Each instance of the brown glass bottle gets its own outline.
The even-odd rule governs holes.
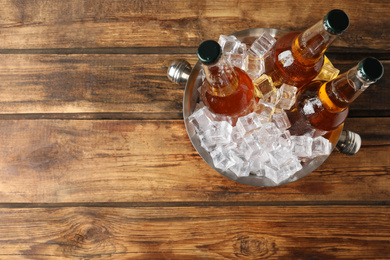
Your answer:
[[[331,131],[339,127],[345,120],[349,111],[349,106],[367,87],[381,78],[384,70],[382,65],[376,58],[366,58],[360,62],[357,66],[342,74],[335,79],[329,82],[315,81],[311,82],[303,87],[298,93],[295,108],[288,113],[292,126],[291,130],[295,134],[301,134],[298,129],[304,129],[306,125],[314,129],[325,131]]]
[[[252,81],[248,75],[242,70],[236,67],[232,68],[222,55],[222,50],[218,43],[210,40],[202,43],[198,49],[198,57],[202,63],[205,75],[205,79],[201,90],[203,103],[214,113],[230,116],[242,116],[251,112],[254,99],[254,89]]]
[[[342,33],[349,27],[349,17],[341,10],[336,9],[331,11],[320,21],[315,24],[304,32],[291,32],[284,35],[278,39],[270,53],[265,60],[266,73],[271,77],[276,88],[284,83],[295,86],[299,88],[314,79],[321,70],[324,59],[324,53],[331,43]]]

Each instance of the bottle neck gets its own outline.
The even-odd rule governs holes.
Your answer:
[[[324,18],[297,36],[293,43],[292,47],[292,51],[294,58],[298,60],[302,64],[306,66],[314,65],[317,62],[322,58],[324,53],[331,43],[336,39],[338,35],[329,32],[324,24]]]
[[[373,82],[367,81],[361,74],[357,66],[342,74],[335,79],[329,82],[322,85],[321,87],[319,96],[325,107],[331,112],[337,113],[342,111],[348,108],[348,107],[362,92],[368,88]]]
[[[222,97],[230,95],[238,88],[239,81],[238,76],[233,67],[228,64],[223,56],[215,63],[210,65],[202,64],[203,66],[206,82],[207,80],[207,92],[211,95],[219,97]]]

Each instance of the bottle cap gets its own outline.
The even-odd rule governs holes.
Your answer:
[[[371,57],[370,57],[361,61],[358,65],[358,70],[365,79],[372,82],[376,82],[378,80],[383,76],[384,72],[384,68],[381,62],[375,58]]]
[[[216,41],[212,40],[207,40],[200,44],[197,51],[198,58],[199,58],[201,62],[208,65],[217,62],[220,58],[222,54],[222,49],[221,47]]]
[[[340,34],[344,32],[349,26],[349,18],[347,14],[343,11],[338,9],[334,9],[327,13],[325,17],[324,18],[324,25],[326,30],[333,34]]]

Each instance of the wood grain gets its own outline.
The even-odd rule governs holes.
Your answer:
[[[0,234],[0,257],[4,259],[61,259],[65,258],[80,259],[92,258],[97,259],[278,259],[386,259],[390,253],[389,241],[390,237],[390,208],[382,206],[341,206],[324,207],[318,206],[296,207],[179,207],[120,208],[47,208],[13,209],[1,209]]]
[[[111,47],[156,47],[179,46],[183,47],[196,46],[203,40],[218,38],[220,34],[229,34],[236,31],[251,28],[277,28],[291,30],[303,30],[323,18],[328,11],[335,8],[345,10],[350,17],[351,25],[348,31],[333,45],[354,48],[366,48],[390,50],[389,41],[390,30],[388,16],[390,3],[386,1],[341,1],[331,0],[323,4],[316,1],[306,1],[304,5],[299,0],[265,1],[222,1],[162,0],[142,0],[124,1],[90,0],[86,1],[76,0],[66,1],[54,0],[50,1],[44,0],[27,1],[17,0],[5,0],[0,3],[0,16],[2,20],[0,24],[0,34],[2,38],[0,49],[82,48]]]
[[[0,65],[0,108],[1,114],[43,114],[42,117],[52,114],[72,114],[72,118],[110,118],[110,114],[118,114],[125,118],[153,118],[157,119],[164,118],[182,118],[182,104],[184,87],[167,81],[167,69],[171,61],[180,58],[185,58],[193,65],[197,62],[196,55],[171,55],[165,54],[143,55],[41,55],[7,54],[2,56],[2,61]],[[386,73],[384,77],[359,97],[351,106],[351,115],[356,116],[367,115],[380,116],[390,116],[390,103],[386,101],[390,96],[390,74]],[[343,60],[338,58],[333,62],[343,72],[356,65],[359,60]],[[385,70],[390,72],[390,61],[384,61]]]
[[[371,119],[355,119],[347,126],[353,131],[357,125],[363,140],[363,146],[360,152],[352,157],[335,153],[317,171],[294,183],[274,188],[251,187],[234,182],[220,175],[204,162],[192,146],[182,121],[164,120],[14,120],[0,121],[0,203],[57,203],[134,202],[188,202],[287,201],[370,201],[390,201],[390,178],[389,171],[390,159],[389,118]]]

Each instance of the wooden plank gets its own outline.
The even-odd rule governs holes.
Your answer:
[[[195,2],[191,0],[143,1],[128,1],[124,0],[112,1],[82,1],[78,0],[64,1],[57,0],[49,1],[44,0],[24,1],[5,0],[0,3],[0,16],[2,20],[0,24],[0,34],[2,38],[0,49],[78,48],[115,47],[156,47],[179,46],[185,47],[196,46],[202,41],[208,39],[217,39],[220,34],[227,34],[244,29],[261,27],[266,28],[278,28],[290,30],[303,30],[323,18],[328,11],[335,8],[345,10],[350,17],[351,25],[348,31],[333,45],[353,48],[390,49],[389,42],[390,29],[388,15],[390,8],[390,3],[386,1],[355,1],[339,1],[333,0],[327,1],[326,5],[322,5],[315,1],[307,1],[303,4],[297,0],[285,0],[273,2],[265,1],[199,1]]]
[[[362,136],[364,145],[359,153],[352,157],[335,153],[315,172],[294,183],[273,188],[260,188],[239,184],[224,177],[215,171],[203,161],[192,146],[182,121],[140,120],[10,120],[0,121],[0,203],[50,203],[151,202],[212,202],[263,201],[368,201],[377,202],[390,200],[390,152],[389,117],[376,119],[354,119],[350,129],[355,130],[353,126],[360,125],[359,131]],[[373,133],[378,134],[366,139]]]
[[[0,257],[8,259],[61,259],[65,258],[80,259],[94,258],[103,259],[234,259],[381,259],[389,259],[390,251],[389,243],[390,235],[390,207],[378,206],[344,206],[272,207],[184,207],[96,208],[52,208],[0,209],[1,218],[0,225]]]
[[[87,55],[8,55],[2,55],[2,61],[0,65],[0,114],[45,114],[70,114],[75,118],[107,118],[110,113],[120,114],[124,118],[182,118],[182,104],[184,87],[169,82],[166,75],[169,64],[175,59],[184,58],[194,65],[197,60],[195,55]],[[382,79],[359,97],[351,106],[351,113],[355,116],[361,115],[390,116],[390,103],[388,99],[390,95],[390,89],[386,86],[390,85],[390,74],[386,73]],[[338,57],[333,63],[343,72],[357,64],[358,60],[343,60]],[[390,61],[384,61],[385,69],[390,71]],[[63,115],[64,119],[70,116]]]

